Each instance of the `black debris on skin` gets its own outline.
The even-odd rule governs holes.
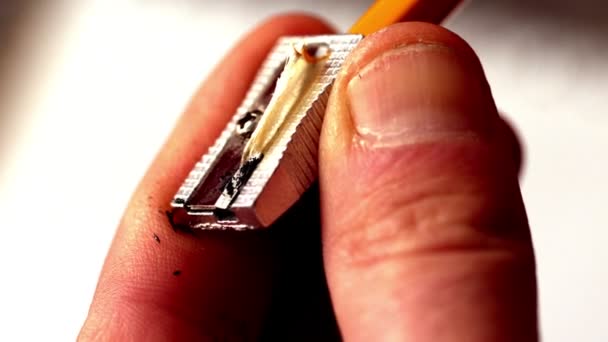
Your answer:
[[[156,243],[160,244],[160,239],[157,234],[156,235],[154,232],[153,237],[156,242]]]
[[[165,210],[165,214],[172,228],[175,232],[181,232],[189,234],[194,234],[193,230],[188,226],[183,224],[176,223],[174,220],[174,215],[172,211],[167,210],[166,212]]]
[[[177,276],[181,275],[181,270],[177,269],[179,270],[175,270],[172,274],[174,275],[172,276]]]

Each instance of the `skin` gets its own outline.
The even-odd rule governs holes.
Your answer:
[[[345,341],[537,341],[535,262],[529,231],[517,179],[521,153],[513,132],[499,117],[481,67],[471,48],[463,40],[443,28],[419,23],[398,24],[366,38],[347,61],[333,88],[320,140],[320,182],[271,229],[259,232],[198,232],[194,234],[173,231],[165,214],[172,196],[197,159],[204,153],[234,112],[265,55],[279,36],[329,33],[333,30],[321,20],[301,15],[284,15],[267,20],[238,43],[200,88],[137,189],[125,213],[108,254],[88,316],[78,340],[167,340],[240,341],[270,339],[336,340],[340,334]],[[378,147],[361,144],[352,117],[352,104],[348,102],[349,80],[358,76],[373,59],[396,47],[422,40],[448,47],[467,67],[467,76],[479,83],[483,96],[457,102],[471,107],[466,134],[440,133]],[[154,233],[163,243],[155,242]]]

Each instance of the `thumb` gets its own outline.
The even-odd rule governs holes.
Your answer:
[[[346,341],[390,340],[399,341],[536,341],[536,291],[534,257],[525,213],[518,185],[518,161],[513,155],[513,136],[505,133],[504,124],[498,115],[478,59],[466,43],[449,31],[427,24],[408,23],[396,25],[366,38],[351,55],[332,91],[321,137],[320,160],[320,182],[322,194],[324,257],[328,281],[337,319]]]

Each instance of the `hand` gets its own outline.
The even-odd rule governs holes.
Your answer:
[[[336,335],[331,308],[344,341],[536,341],[537,335],[535,263],[529,230],[518,184],[520,149],[514,135],[498,114],[480,64],[472,49],[462,39],[442,28],[422,23],[400,23],[366,38],[350,56],[334,86],[327,109],[320,140],[320,179],[318,189],[312,190],[270,230],[251,232],[198,232],[194,234],[173,231],[165,214],[172,196],[193,165],[215,139],[240,102],[265,55],[279,36],[328,33],[332,30],[319,20],[299,15],[276,17],[249,33],[224,60],[202,86],[138,188],[122,220],[104,266],[89,314],[80,335],[80,340],[172,340],[237,341],[275,338],[279,340],[326,340]]]

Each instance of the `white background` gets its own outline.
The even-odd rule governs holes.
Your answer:
[[[0,340],[73,340],[84,319],[107,248],[127,199],[199,82],[242,33],[267,15],[289,9],[302,9],[322,14],[345,30],[371,1],[236,1],[47,1],[41,4],[25,0],[0,2]],[[608,9],[604,1],[534,1],[473,1],[446,25],[467,39],[478,50],[500,108],[519,131],[525,146],[526,160],[522,183],[537,252],[542,333],[545,341],[608,341],[606,310],[608,303],[608,223],[606,201],[608,194],[608,25],[603,18]]]

